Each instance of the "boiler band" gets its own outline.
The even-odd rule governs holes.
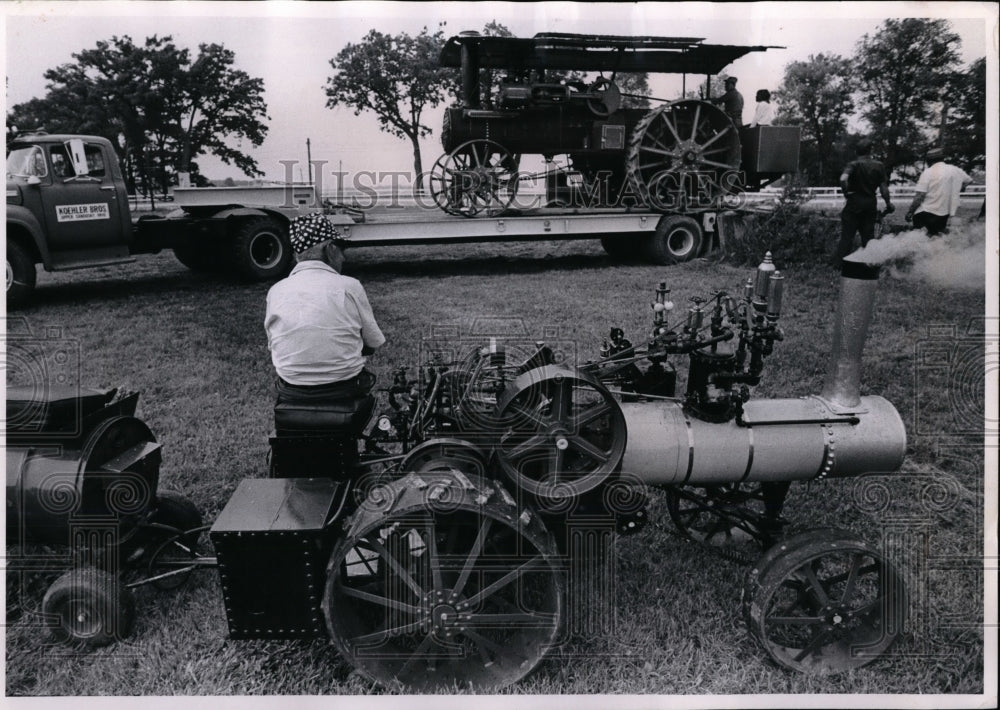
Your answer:
[[[848,413],[832,410],[822,397],[812,396],[795,399],[772,399],[746,402],[741,420],[715,423],[689,417],[679,402],[622,403],[629,439],[621,470],[651,484],[709,485],[747,481],[782,481],[847,476],[899,470],[905,453],[906,437],[903,422],[893,405],[880,396],[862,396],[860,404]]]

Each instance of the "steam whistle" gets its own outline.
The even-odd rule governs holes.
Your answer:
[[[767,320],[773,324],[778,320],[781,310],[784,278],[779,271],[775,271],[770,277],[768,282],[767,305]]]

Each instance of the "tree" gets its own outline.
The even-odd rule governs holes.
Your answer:
[[[129,36],[98,42],[96,46],[73,55],[75,61],[46,71],[47,96],[12,107],[7,123],[59,132],[102,135],[116,145],[124,142],[121,155],[132,190],[138,177],[149,189],[154,173],[164,190],[173,170],[197,172],[196,157],[209,152],[250,175],[261,174],[253,157],[228,145],[227,139],[246,139],[258,147],[266,135],[266,105],[263,99],[263,82],[233,68],[235,54],[220,45],[200,45],[198,57],[192,63],[189,50],[176,48],[170,37],[148,37],[142,45],[135,44]]]
[[[808,60],[792,62],[786,66],[783,81],[776,93],[778,111],[777,124],[802,126],[802,138],[805,144],[801,162],[801,172],[805,173],[812,184],[835,184],[841,167],[840,161],[834,162],[835,147],[845,134],[848,120],[853,110],[851,68],[850,62],[838,55],[809,55]]]
[[[438,59],[444,40],[443,30],[430,34],[425,26],[415,38],[403,32],[393,37],[371,29],[361,42],[346,45],[330,63],[336,74],[328,78],[325,90],[328,98],[326,105],[331,109],[343,104],[353,107],[355,116],[366,110],[375,113],[382,130],[402,139],[410,139],[412,146],[417,189],[422,187],[422,164],[419,139],[431,134],[431,128],[422,123],[423,110],[437,106],[457,89],[455,72],[439,67]]]
[[[625,95],[622,99],[622,106],[630,108],[649,108],[650,104],[648,98],[651,92],[648,82],[648,73],[630,72],[622,72],[615,75],[615,81],[621,91]]]
[[[874,36],[864,35],[857,45],[855,65],[862,116],[869,125],[872,138],[877,148],[883,154],[890,169],[912,165],[926,146],[924,134],[932,107],[941,97],[941,92],[959,62],[957,48],[961,42],[946,20],[908,18],[900,20],[890,19],[884,22]]]
[[[986,108],[987,104],[986,83],[986,65],[985,58],[980,58],[974,62],[964,71],[956,73],[949,79],[947,94],[944,100],[941,142],[949,154],[955,158],[967,171],[978,166],[985,167],[986,149]]]

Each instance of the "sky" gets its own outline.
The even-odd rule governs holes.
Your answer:
[[[372,171],[409,171],[413,165],[409,143],[380,131],[372,113],[355,116],[349,107],[327,108],[324,86],[332,71],[329,62],[346,43],[359,41],[372,27],[387,33],[414,33],[443,21],[447,36],[497,20],[522,38],[544,31],[701,37],[708,43],[784,46],[741,58],[727,68],[728,73],[739,78],[749,120],[754,92],[760,88],[777,89],[787,64],[821,52],[850,56],[864,33],[873,33],[886,17],[929,16],[948,17],[962,41],[961,54],[964,63],[996,51],[996,9],[992,3],[539,3],[410,3],[199,2],[3,3],[7,107],[45,94],[44,70],[72,61],[72,54],[113,36],[129,35],[138,42],[152,35],[170,35],[178,46],[196,51],[199,43],[220,43],[236,53],[236,66],[254,77],[263,77],[270,120],[267,140],[257,149],[248,143],[240,147],[255,157],[268,180],[288,179],[287,161],[299,161],[290,178],[305,179],[306,139],[310,139],[312,160],[326,162],[322,173]],[[425,112],[425,122],[435,133],[421,144],[425,171],[440,154],[441,109]],[[680,90],[679,76],[651,75],[652,95],[674,98]],[[202,173],[215,180],[242,176],[238,170],[211,158],[201,158]],[[688,78],[689,88],[701,78]]]

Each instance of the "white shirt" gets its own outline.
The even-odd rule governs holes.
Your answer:
[[[275,284],[268,292],[265,325],[273,365],[280,378],[293,385],[317,385],[343,381],[359,375],[365,363],[362,347],[377,348],[386,341],[377,324],[363,286],[356,279],[342,275],[322,261],[310,260],[297,264],[287,278]]]
[[[758,125],[771,125],[774,121],[776,114],[776,110],[773,104],[769,102],[761,101],[756,104],[755,113],[749,127],[754,127]]]
[[[916,212],[926,212],[939,216],[954,216],[960,204],[960,194],[964,184],[971,182],[971,177],[958,167],[941,162],[937,162],[923,171],[915,188],[917,192],[926,193]]]

